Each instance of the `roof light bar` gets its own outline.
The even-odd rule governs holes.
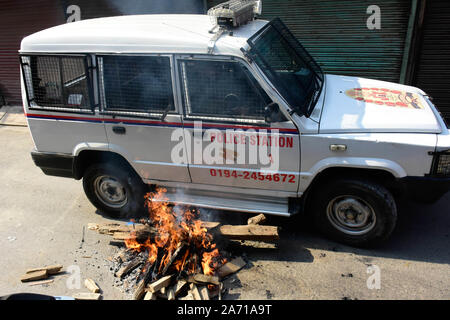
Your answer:
[[[260,15],[262,10],[262,5],[261,0],[230,0],[213,7],[208,10],[208,15],[214,18],[217,25],[221,27],[237,27],[255,19],[255,15]]]

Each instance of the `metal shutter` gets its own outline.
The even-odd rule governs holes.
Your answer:
[[[450,1],[446,0],[433,0],[426,3],[425,15],[422,32],[422,42],[414,85],[420,88],[433,97],[433,102],[437,107],[446,119],[448,124],[450,124]]]
[[[399,82],[406,36],[411,7],[411,1],[405,0],[385,0],[381,1],[363,0],[263,0],[263,18],[270,20],[277,17],[281,18],[327,73],[359,76],[384,80],[388,81]],[[366,13],[369,6],[375,4],[381,8],[381,30],[368,30],[366,23],[370,15]],[[223,1],[217,0],[208,0],[208,8]]]
[[[323,68],[325,73],[359,76],[395,82],[399,82],[403,55],[411,6],[411,1],[403,0],[385,0],[375,2],[371,0],[302,0],[288,1],[263,0],[263,17],[269,19],[280,17]],[[367,25],[367,19],[371,16],[367,13],[367,8],[375,3],[381,10],[381,30],[368,30]]]
[[[9,105],[22,104],[20,85],[20,77],[18,52],[21,40],[26,36],[49,27],[64,23],[64,17],[62,8],[59,1],[45,0],[0,0],[0,93],[5,96],[6,100]]]

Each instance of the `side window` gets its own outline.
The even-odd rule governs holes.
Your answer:
[[[256,120],[264,120],[264,109],[267,104],[270,103],[270,99],[262,89],[250,73],[240,62],[233,61],[180,60],[179,65],[182,82],[184,102],[185,114],[187,118],[199,118],[228,119],[234,121],[239,121],[250,122]]]
[[[65,111],[92,111],[92,104],[90,98],[90,83],[88,70],[88,57],[84,56],[43,56],[21,56],[21,60],[26,88],[30,108],[35,109]]]
[[[106,111],[149,113],[170,111],[174,110],[172,83],[170,61],[169,57],[151,56],[103,56],[99,58],[99,65],[103,72],[103,79],[104,95],[103,99],[104,107]]]

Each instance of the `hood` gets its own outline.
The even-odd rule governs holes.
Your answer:
[[[441,128],[435,114],[425,99],[423,91],[414,87],[376,80],[345,76],[325,75],[325,95],[320,122],[320,133],[361,132],[400,132],[441,133]]]

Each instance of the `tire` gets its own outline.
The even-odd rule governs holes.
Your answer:
[[[395,227],[397,219],[397,210],[395,201],[391,193],[383,185],[367,180],[362,180],[354,178],[340,179],[322,184],[317,188],[316,187],[309,201],[309,209],[316,227],[328,237],[336,241],[353,246],[360,247],[375,247],[381,245],[388,239]]]
[[[90,201],[98,210],[107,215],[114,218],[137,218],[145,215],[144,204],[144,199],[146,186],[137,174],[120,164],[112,163],[99,163],[91,165],[85,172],[83,178],[83,187],[86,195]]]

